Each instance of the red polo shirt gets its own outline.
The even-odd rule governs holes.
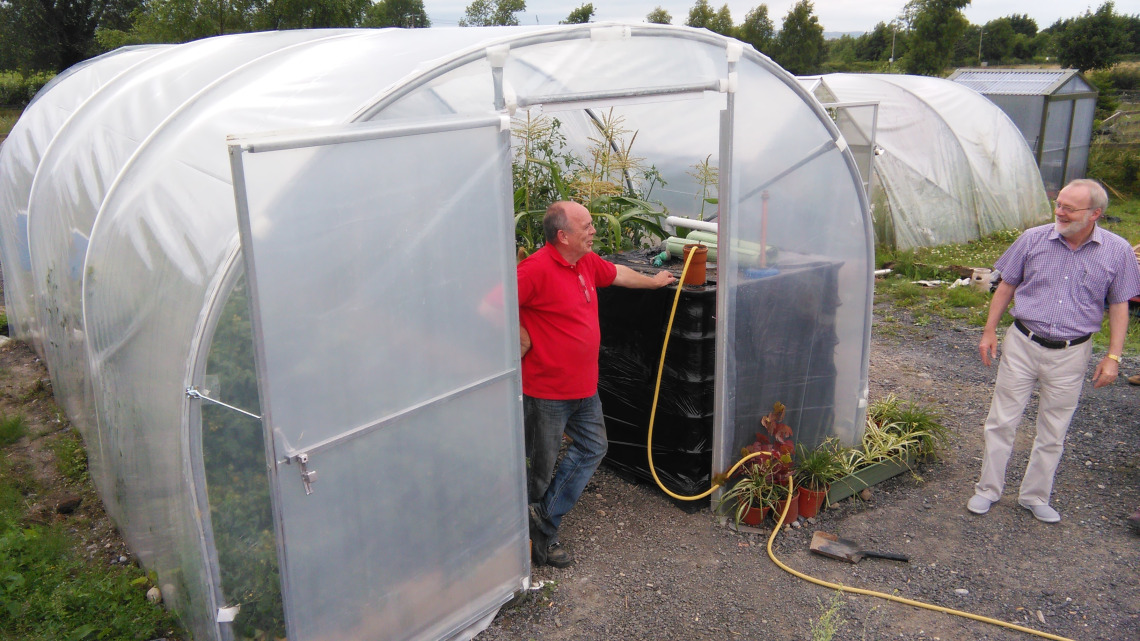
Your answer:
[[[592,397],[597,392],[600,334],[596,288],[610,286],[616,276],[616,266],[590,252],[571,266],[549,242],[517,266],[520,322],[530,335],[532,346],[522,360],[523,394],[549,400],[569,400]]]

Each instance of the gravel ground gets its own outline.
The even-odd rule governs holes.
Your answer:
[[[904,475],[875,486],[871,500],[849,499],[775,538],[774,554],[788,566],[827,581],[884,592],[1013,623],[1066,638],[1088,640],[1140,640],[1140,538],[1124,520],[1140,503],[1140,427],[1135,411],[1140,391],[1123,380],[1096,391],[1089,384],[1072,424],[1051,503],[1063,514],[1060,524],[1043,525],[1016,504],[1016,493],[1033,439],[1033,422],[1022,422],[1010,465],[1005,496],[983,517],[965,511],[981,461],[983,424],[997,367],[984,368],[975,350],[981,329],[937,319],[924,327],[914,326],[907,311],[889,310],[894,322],[877,317],[871,356],[871,399],[892,394],[938,406],[954,436],[941,461],[919,466],[918,476]],[[630,483],[603,466],[565,522],[561,539],[578,557],[570,569],[535,568],[531,581],[540,587],[504,607],[478,641],[529,639],[813,639],[812,626],[834,602],[841,621],[834,640],[897,639],[1029,639],[1031,635],[963,618],[816,586],[780,570],[765,552],[768,533],[739,533],[720,525],[707,507],[691,514],[674,506],[653,486]],[[809,554],[808,546],[814,530],[832,532],[874,548],[909,554],[910,564],[872,559],[853,565]],[[1140,370],[1140,358],[1128,357],[1121,371],[1125,376]]]

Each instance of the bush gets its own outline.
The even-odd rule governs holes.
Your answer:
[[[1095,143],[1090,146],[1088,176],[1099,180],[1119,194],[1126,196],[1134,196],[1140,193],[1140,145],[1101,143]]]
[[[26,75],[15,71],[0,71],[0,105],[20,107],[26,106],[41,88],[51,80],[55,74],[50,72],[32,72]]]

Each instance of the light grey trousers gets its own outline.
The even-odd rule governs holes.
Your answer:
[[[1061,458],[1069,425],[1078,403],[1092,350],[1092,340],[1076,346],[1062,349],[1048,349],[1033,342],[1015,327],[1010,326],[1005,333],[991,407],[984,426],[985,447],[980,477],[975,489],[976,493],[992,501],[997,501],[1003,492],[1007,464],[1011,453],[1016,431],[1035,385],[1039,387],[1039,403],[1036,426],[1036,435],[1019,494],[1019,503],[1026,505],[1049,505],[1054,477]]]

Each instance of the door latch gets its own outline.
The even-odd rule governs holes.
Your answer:
[[[301,477],[305,490],[307,496],[313,494],[312,485],[317,479],[317,471],[308,469],[309,458],[307,454],[303,453],[295,456],[295,459],[300,466]]]

